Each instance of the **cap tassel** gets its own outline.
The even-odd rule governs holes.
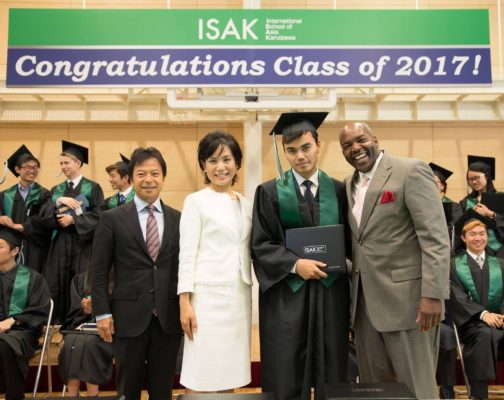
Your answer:
[[[4,164],[4,168],[2,176],[0,179],[0,184],[3,184],[6,178],[8,167],[8,162],[6,159],[3,164]]]
[[[19,264],[24,265],[25,263],[24,246],[24,240],[23,242],[22,240],[21,245],[16,261]]]
[[[285,180],[287,178],[286,177],[282,169],[281,163],[279,155],[277,146],[276,137],[275,133],[273,132],[272,136],[274,152],[275,159],[278,171],[279,176],[281,180]]]
[[[452,258],[454,255],[455,257],[455,227],[456,226],[452,225],[450,235],[451,253]]]

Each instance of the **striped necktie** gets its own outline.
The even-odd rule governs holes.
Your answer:
[[[154,214],[155,208],[152,204],[146,207],[149,213],[146,226],[146,244],[149,254],[154,262],[156,260],[159,253],[160,248],[160,244],[159,235],[156,218]]]

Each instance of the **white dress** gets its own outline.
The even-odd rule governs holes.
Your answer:
[[[180,226],[181,236],[180,240],[179,293],[192,292],[191,299],[197,322],[197,330],[192,341],[185,337],[180,383],[186,387],[198,391],[214,391],[231,389],[247,385],[251,380],[250,366],[251,332],[251,298],[250,253],[251,207],[249,202],[241,196],[237,199],[232,199],[229,195],[215,192],[209,188],[189,195],[184,203]]]

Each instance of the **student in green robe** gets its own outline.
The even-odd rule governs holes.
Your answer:
[[[122,154],[120,154],[122,160],[106,167],[106,171],[109,176],[109,181],[113,190],[117,190],[117,193],[112,196],[105,199],[105,205],[106,209],[111,209],[129,202],[134,198],[135,192],[131,185],[128,173],[128,169],[129,159]]]
[[[22,145],[7,161],[7,166],[14,176],[19,177],[18,183],[0,193],[0,224],[10,227],[25,234],[20,253],[18,257],[21,263],[39,272],[41,271],[46,259],[49,246],[50,231],[45,226],[47,222],[48,216],[44,216],[43,209],[50,201],[50,192],[36,182],[40,167],[40,162],[29,150],[26,146]]]
[[[280,168],[281,177],[261,184],[256,190],[253,211],[252,248],[253,265],[260,286],[259,301],[262,388],[264,392],[273,392],[276,400],[307,400],[311,398],[311,388],[315,388],[315,399],[325,399],[324,383],[346,382],[347,376],[349,336],[349,278],[346,272],[338,275],[324,272],[325,264],[309,259],[300,258],[285,247],[285,231],[290,228],[340,224],[346,224],[347,206],[344,184],[331,178],[317,167],[321,144],[316,131],[328,113],[288,113],[282,114],[272,132],[282,134],[282,143],[285,156],[291,167],[284,175]]]
[[[0,232],[0,393],[4,393],[7,400],[24,399],[24,384],[28,371],[28,361],[33,357],[38,344],[42,326],[47,322],[50,304],[50,294],[44,279],[38,272],[16,262],[16,258],[19,252],[22,240],[21,233],[4,226]]]
[[[463,212],[458,202],[455,202],[446,196],[448,185],[447,181],[449,177],[453,174],[453,172],[443,167],[431,162],[429,164],[434,174],[434,179],[438,187],[441,200],[442,201],[449,233],[454,226],[454,223],[460,218]]]
[[[440,340],[438,361],[437,368],[438,381],[440,385],[439,395],[441,399],[452,399],[455,395],[454,387],[456,383],[456,344],[452,324],[452,319],[445,313],[445,318],[441,324]],[[451,200],[446,195],[448,185],[447,180],[454,173],[443,167],[431,162],[429,164],[434,174],[434,179],[438,187],[445,215],[449,233],[452,237],[454,233],[454,224],[460,217],[462,213],[459,203]],[[450,241],[453,246],[453,239]]]
[[[87,272],[76,275],[72,280],[71,291],[71,307],[61,330],[64,335],[64,344],[60,351],[58,359],[58,369],[63,382],[65,382],[68,390],[67,394],[72,397],[79,396],[81,381],[86,383],[86,393],[88,397],[99,395],[99,385],[104,385],[108,383],[112,375],[112,363],[113,357],[111,344],[103,341],[95,330],[77,330],[82,324],[95,322],[92,311],[91,288],[91,268]]]
[[[52,211],[54,215],[53,224],[52,239],[46,264],[43,271],[55,303],[54,318],[55,322],[62,323],[70,307],[70,291],[72,278],[79,273],[87,271],[90,262],[92,238],[104,206],[104,197],[102,189],[99,184],[84,177],[81,171],[82,163],[88,163],[88,148],[63,140],[62,145],[62,152],[59,158],[61,169],[67,180],[51,188]]]
[[[491,157],[468,155],[468,161],[467,182],[471,191],[465,198],[461,200],[460,204],[463,211],[473,209],[482,216],[492,221],[488,226],[488,247],[491,252],[502,258],[504,257],[504,213],[491,209],[482,202],[483,198],[483,193],[495,194],[497,191],[494,186],[495,174],[495,158]]]
[[[450,299],[447,303],[447,310],[457,326],[459,336],[464,345],[463,354],[466,371],[471,389],[470,398],[484,399],[488,397],[488,380],[496,377],[498,347],[503,337],[504,317],[503,276],[504,260],[496,257],[488,251],[488,229],[485,218],[472,209],[472,215],[467,216],[457,224],[457,230],[467,249],[460,253],[453,259],[450,278],[451,284]]]

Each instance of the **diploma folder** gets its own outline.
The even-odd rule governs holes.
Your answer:
[[[327,266],[323,269],[325,272],[346,273],[345,242],[344,225],[331,225],[312,227],[286,229],[286,248],[290,250],[302,259],[310,259],[324,262]]]

